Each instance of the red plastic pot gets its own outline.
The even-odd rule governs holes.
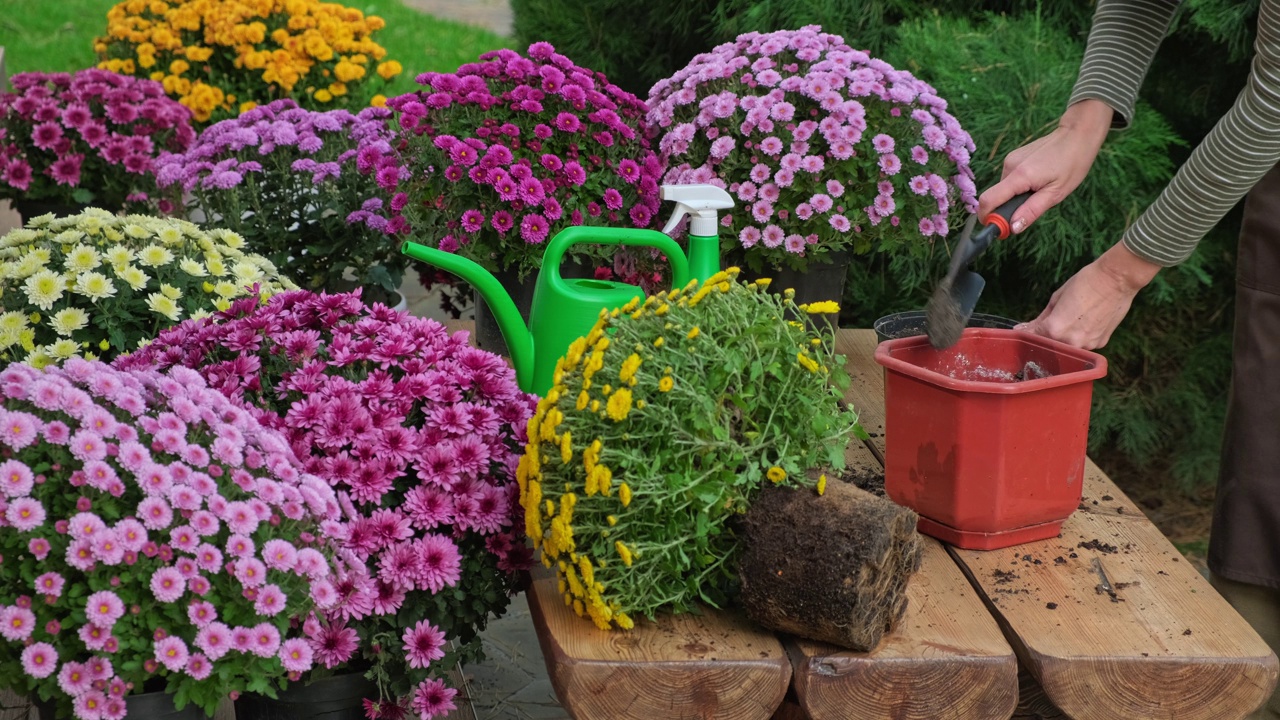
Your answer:
[[[1106,375],[1105,357],[1038,336],[1013,330],[969,328],[954,347],[937,352],[923,336],[886,341],[877,347],[874,359],[885,368],[885,489],[891,499],[918,512],[920,531],[961,548],[994,549],[1057,536],[1063,521],[1077,508],[1081,497],[1093,381]]]

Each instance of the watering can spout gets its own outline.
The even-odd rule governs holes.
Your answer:
[[[535,357],[533,336],[526,326],[514,302],[503,287],[499,280],[477,263],[459,255],[408,241],[402,247],[403,254],[447,271],[461,278],[476,288],[492,312],[508,348],[516,373],[518,385],[522,388],[530,388],[532,383]]]

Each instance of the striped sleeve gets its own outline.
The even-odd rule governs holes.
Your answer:
[[[1258,15],[1255,53],[1247,83],[1233,105],[1198,146],[1158,198],[1125,233],[1122,240],[1129,249],[1142,258],[1163,266],[1177,265],[1191,254],[1200,240],[1280,159],[1280,0],[1262,0]]]
[[[1098,0],[1081,69],[1070,100],[1071,105],[1083,99],[1099,99],[1114,110],[1113,128],[1124,128],[1131,121],[1140,86],[1181,0]]]

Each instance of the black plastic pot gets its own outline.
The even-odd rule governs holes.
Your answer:
[[[885,316],[876,320],[874,324],[878,342],[889,340],[926,334],[925,311],[906,311]],[[977,328],[993,328],[1012,329],[1018,321],[994,315],[975,313],[970,318],[966,327]]]
[[[742,277],[747,280],[770,278],[770,291],[780,293],[789,288],[795,291],[794,301],[797,305],[827,301],[841,303],[851,257],[847,252],[837,252],[828,255],[829,263],[810,263],[806,269],[797,271],[789,268],[767,268],[758,273],[744,268]],[[824,314],[811,315],[807,318],[817,324],[824,323],[833,331],[839,327],[839,312]],[[727,266],[737,258],[729,257],[723,265]]]
[[[162,692],[153,692],[126,696],[125,700],[128,718],[144,718],[148,720],[208,720],[209,716],[197,705],[189,703],[180,711],[175,708],[172,695]],[[62,716],[58,715],[55,703],[48,703],[34,699],[33,704],[40,720],[62,720]]]
[[[253,694],[243,695],[235,701],[235,720],[364,720],[365,716],[362,699],[378,697],[378,686],[357,673],[327,677],[307,684],[298,683],[292,684],[275,699]]]

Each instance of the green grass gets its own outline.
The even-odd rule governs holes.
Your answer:
[[[92,47],[94,38],[106,29],[106,13],[116,0],[0,0],[0,45],[5,46],[5,64],[8,75],[28,71],[73,71],[90,66],[96,62]],[[404,71],[389,88],[388,96],[415,89],[414,76],[425,71],[451,71],[489,50],[511,46],[510,40],[481,28],[429,16],[407,6],[399,0],[378,0],[364,3],[346,3],[366,13],[381,16],[388,24],[374,38],[388,50],[388,57],[401,61]]]

